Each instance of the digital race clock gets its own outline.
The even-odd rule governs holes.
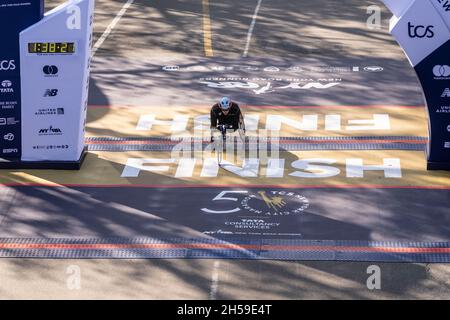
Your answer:
[[[47,54],[74,54],[75,52],[75,43],[73,42],[31,42],[33,43],[28,43],[28,53],[35,53],[40,54],[38,53]]]

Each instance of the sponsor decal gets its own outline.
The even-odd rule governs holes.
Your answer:
[[[12,87],[12,82],[9,80],[3,80],[0,84],[0,93],[14,93],[14,91]]]
[[[342,79],[338,78],[327,79],[289,78],[286,79],[278,78],[220,78],[212,77],[214,78],[201,78],[199,83],[204,84],[211,88],[226,89],[246,89],[251,90],[254,94],[258,95],[266,93],[276,92],[290,89],[297,90],[305,90],[316,89],[323,90],[332,88],[341,84]],[[260,84],[261,80],[265,84]],[[279,83],[281,82],[285,82],[285,84]]]
[[[12,71],[16,69],[15,60],[0,60],[0,71]]]
[[[17,148],[11,148],[9,149],[4,149],[2,150],[3,154],[17,153],[19,152]]]
[[[380,72],[384,70],[384,68],[379,66],[366,66],[365,68],[364,66],[364,71],[369,72]]]
[[[435,35],[434,30],[434,26],[432,25],[427,26],[421,25],[415,25],[410,22],[408,22],[408,34],[410,38],[433,38]]]
[[[5,110],[14,109],[17,104],[17,101],[0,101],[0,103],[1,109]]]
[[[222,72],[223,71],[230,71],[234,70],[234,67],[232,66],[213,66],[212,65],[211,70],[216,71]]]
[[[59,70],[57,66],[53,65],[45,65],[43,68],[43,72],[45,75],[46,76],[53,76],[53,77],[58,75]]]
[[[164,66],[163,65],[162,70],[167,71],[179,71],[180,69],[180,67],[178,66]]]
[[[450,98],[450,88],[446,88],[442,94],[441,97],[444,98]]]
[[[44,97],[53,97],[57,96],[58,92],[58,89],[46,89],[45,94],[44,92]]]
[[[42,109],[38,109],[37,113],[36,111],[35,114],[35,115],[39,116],[56,115],[64,115],[64,108],[46,108]]]
[[[291,66],[293,67],[289,67],[287,70],[287,71],[294,72],[302,72],[305,70],[302,67],[298,66]]]
[[[298,193],[292,192],[271,190],[273,191],[259,191],[255,194],[251,194],[247,196],[242,200],[241,205],[242,209],[253,215],[260,216],[283,216],[299,214],[304,212],[309,206],[309,200],[304,196]]]
[[[240,71],[259,71],[260,68],[259,67],[247,66],[241,66],[240,69]]]
[[[39,133],[38,131],[39,136],[48,136],[61,135],[63,134],[61,129],[51,126],[48,128],[44,128],[39,130]]]
[[[314,67],[310,68],[310,71],[314,72],[323,73],[348,73],[352,71],[352,68],[348,67],[343,67],[325,66],[322,66],[318,67]]]
[[[17,124],[18,123],[20,122],[14,118],[16,117],[8,117],[6,118],[0,118],[0,126],[13,125]]]
[[[263,69],[266,72],[279,72],[280,70],[279,68],[274,66],[269,66],[271,67],[267,67]]]
[[[38,145],[31,147],[35,150],[55,150],[68,149],[69,147],[69,145]]]
[[[433,70],[432,70],[436,80],[449,80],[450,74],[450,66],[446,65],[437,65],[435,66],[434,66]]]
[[[9,141],[13,141],[15,138],[14,134],[10,133],[9,133],[5,135],[4,136],[4,140]]]
[[[192,66],[185,68],[186,71],[199,72],[207,72],[211,70],[208,67],[200,65],[196,65],[198,66]]]
[[[236,229],[258,230],[269,230],[274,227],[278,227],[282,224],[278,222],[266,222],[265,220],[261,219],[251,219],[245,218],[247,219],[241,219],[237,221],[229,221],[225,222],[225,226],[230,226]]]
[[[450,113],[450,106],[441,106],[440,108],[436,110],[436,113]]]

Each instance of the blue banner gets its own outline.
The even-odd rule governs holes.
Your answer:
[[[0,3],[0,29],[2,32],[0,47],[0,158],[11,159],[18,159],[21,155],[21,103],[20,70],[19,33],[23,30],[39,21],[43,17],[44,5],[44,0],[2,0]]]
[[[429,143],[427,151],[428,159],[428,169],[446,170],[450,170],[450,41],[448,41],[440,47],[416,66],[415,68],[423,88],[427,104],[429,119]]]

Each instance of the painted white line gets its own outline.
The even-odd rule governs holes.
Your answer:
[[[252,36],[257,17],[258,17],[258,13],[262,2],[262,0],[258,0],[257,6],[256,6],[255,10],[250,27],[249,28],[247,36],[247,40],[245,48],[243,55],[243,57],[247,57],[249,49]]]
[[[209,296],[210,300],[215,300],[217,299],[217,295],[219,284],[219,273],[220,261],[215,261],[214,263],[212,276],[210,290],[210,294]]]
[[[108,37],[112,31],[129,8],[134,2],[136,0],[128,0],[110,24],[105,30],[101,37],[99,38],[93,47],[92,52],[92,57],[95,57],[94,56],[97,51]]]

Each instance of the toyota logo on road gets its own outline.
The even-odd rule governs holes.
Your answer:
[[[45,75],[56,75],[58,72],[59,71],[57,67],[53,65],[47,65],[43,67],[43,71]]]
[[[364,67],[364,71],[369,72],[380,72],[384,70],[384,68],[379,66],[366,66],[368,67]]]
[[[450,66],[446,65],[437,65],[433,68],[433,72],[434,76],[439,77],[449,77],[450,75]]]

